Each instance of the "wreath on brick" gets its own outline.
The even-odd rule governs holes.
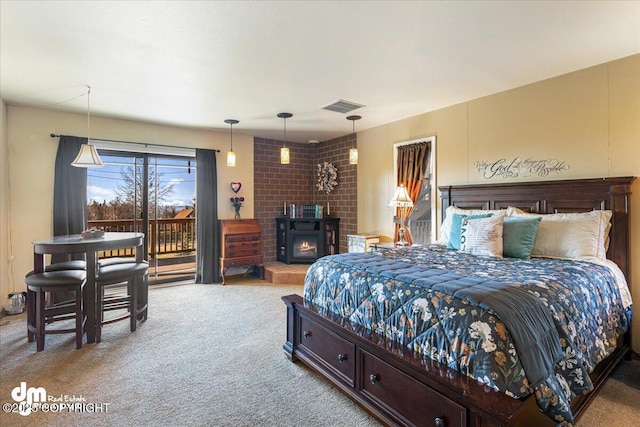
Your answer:
[[[328,195],[338,184],[337,180],[338,172],[337,168],[333,164],[328,162],[326,162],[317,164],[317,177],[318,177],[316,185],[319,191],[323,191]]]

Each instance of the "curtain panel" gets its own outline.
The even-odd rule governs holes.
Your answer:
[[[73,136],[60,136],[55,162],[53,208],[53,236],[79,234],[87,228],[87,169],[71,166],[71,162],[76,158],[82,144],[87,144],[87,139]],[[60,255],[52,255],[52,262],[60,262],[73,259],[70,255]]]
[[[406,145],[398,147],[398,156],[397,185],[404,184],[411,199],[415,205],[420,193],[427,168],[429,164],[430,154],[430,142],[421,142],[414,144]],[[404,209],[404,215],[405,221],[410,216],[413,211],[413,207],[409,208],[397,208],[396,212],[396,216],[401,216],[401,209]],[[406,232],[405,239],[409,244],[413,244],[413,240],[410,229],[405,227]],[[399,240],[400,223],[395,225],[394,242]]]
[[[219,259],[220,254],[217,209],[217,173],[216,150],[196,149],[196,283],[221,283]]]

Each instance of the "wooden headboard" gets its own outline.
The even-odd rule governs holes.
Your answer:
[[[585,212],[593,210],[609,210],[613,211],[609,250],[606,258],[613,260],[620,268],[630,284],[631,272],[629,249],[630,245],[630,219],[629,206],[630,186],[635,177],[618,177],[614,178],[585,179],[512,183],[438,186],[441,193],[442,207],[442,219],[448,206],[470,209],[506,209],[509,205],[526,211],[536,213]]]

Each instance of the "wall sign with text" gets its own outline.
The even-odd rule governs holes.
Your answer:
[[[474,165],[478,173],[485,179],[491,179],[495,177],[504,178],[533,177],[531,176],[545,177],[552,175],[560,175],[565,171],[570,169],[570,165],[563,161],[555,159],[542,159],[538,160],[530,157],[525,159],[520,157],[516,157],[510,160],[505,158],[493,161],[476,161]]]

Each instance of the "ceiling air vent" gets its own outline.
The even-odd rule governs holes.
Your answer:
[[[324,107],[322,108],[327,110],[342,113],[347,113],[356,109],[365,106],[360,104],[349,101],[342,100],[338,100],[338,101]]]

